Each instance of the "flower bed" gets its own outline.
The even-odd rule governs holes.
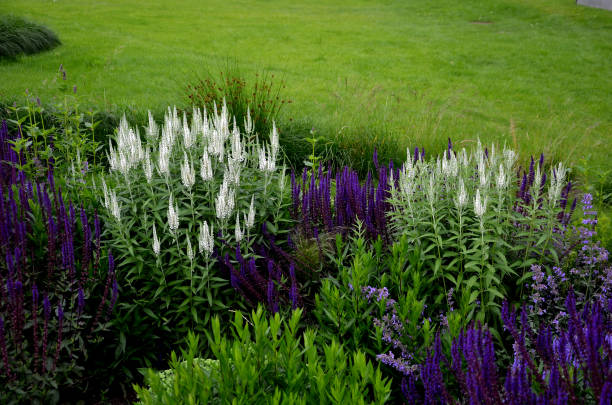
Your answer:
[[[334,171],[312,153],[310,166],[297,173],[281,164],[278,132],[274,124],[269,135],[256,133],[249,113],[239,128],[225,106],[213,105],[212,111],[167,109],[162,123],[149,114],[148,124],[138,129],[122,119],[103,160],[94,161],[99,146],[86,134],[69,143],[60,133],[80,134],[82,120],[65,119],[63,128],[44,130],[38,107],[28,109],[29,120],[0,130],[2,196],[0,214],[3,262],[0,271],[0,335],[2,400],[20,402],[27,397],[50,403],[94,396],[101,391],[100,378],[115,388],[123,380],[133,385],[141,403],[209,402],[266,403],[396,403],[608,403],[612,392],[612,269],[607,252],[596,239],[597,214],[593,209],[591,196],[576,189],[567,164],[532,158],[524,168],[516,152],[479,144],[472,150],[448,148],[438,156],[427,157],[424,150],[408,151],[404,164],[382,163],[373,155],[374,171],[361,178],[350,166]],[[137,370],[147,368],[142,381]]]

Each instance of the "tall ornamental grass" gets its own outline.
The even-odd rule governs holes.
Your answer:
[[[13,59],[18,56],[24,54],[30,55],[45,51],[53,48],[61,44],[60,40],[55,33],[46,27],[19,17],[10,15],[0,16],[0,59]]]
[[[292,102],[281,95],[285,86],[285,82],[277,79],[274,74],[263,71],[255,73],[254,77],[248,77],[239,68],[237,62],[228,61],[221,69],[218,76],[210,72],[203,77],[187,85],[186,96],[189,104],[209,111],[213,110],[215,105],[227,104],[229,116],[235,117],[238,125],[243,132],[248,132],[246,126],[252,124],[254,133],[264,136],[270,133],[278,120],[283,107]]]
[[[109,147],[109,174],[97,185],[105,208],[103,217],[116,259],[120,284],[125,286],[125,296],[131,298],[122,304],[117,322],[127,339],[139,342],[138,353],[123,353],[132,359],[142,357],[147,365],[155,357],[165,355],[170,345],[181,341],[189,330],[204,332],[213,314],[219,314],[224,320],[230,308],[243,307],[243,300],[232,291],[236,275],[218,262],[235,261],[234,253],[238,248],[249,258],[254,243],[263,244],[263,237],[259,231],[264,223],[278,231],[291,226],[286,209],[289,190],[283,168],[278,165],[279,147],[277,130],[273,127],[269,144],[260,144],[254,134],[253,122],[247,121],[247,130],[243,135],[224,103],[220,111],[214,106],[212,111],[194,109],[191,121],[169,108],[161,128],[151,117],[141,140],[139,128],[130,128],[126,120],[122,120],[115,138]]]

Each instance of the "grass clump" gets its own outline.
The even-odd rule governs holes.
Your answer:
[[[218,76],[208,71],[205,76],[187,85],[186,95],[190,104],[199,108],[203,108],[211,112],[225,104],[227,105],[229,115],[233,117],[242,130],[251,132],[250,128],[245,127],[247,122],[252,122],[254,134],[268,134],[272,129],[273,123],[278,120],[278,116],[284,105],[292,101],[281,98],[281,91],[285,86],[283,81],[277,81],[274,74],[265,71],[255,73],[254,78],[248,78],[235,62],[228,61],[224,67],[220,70]]]
[[[10,15],[0,16],[0,59],[13,59],[22,54],[34,54],[49,50],[61,44],[61,42],[55,33],[46,27],[19,17]]]

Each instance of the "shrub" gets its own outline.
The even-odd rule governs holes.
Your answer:
[[[96,213],[93,222],[93,233],[86,209],[64,202],[61,189],[56,188],[52,165],[45,182],[31,183],[18,167],[20,157],[25,151],[16,152],[8,142],[10,137],[4,130],[0,130],[0,166],[1,184],[0,207],[0,253],[4,259],[0,264],[0,348],[3,362],[0,383],[6,388],[0,396],[3,403],[21,402],[25,397],[34,402],[55,403],[73,391],[84,392],[95,372],[84,373],[89,348],[101,342],[118,295],[112,255],[108,254],[108,271],[101,270],[101,254],[100,225]]]
[[[258,134],[262,136],[271,132],[275,122],[277,122],[283,106],[292,102],[281,97],[281,91],[285,86],[283,81],[277,82],[274,74],[265,72],[256,73],[252,83],[239,69],[237,63],[228,61],[217,77],[209,72],[204,79],[198,79],[195,83],[187,85],[186,93],[189,105],[212,112],[215,107],[226,104],[229,116],[234,118],[244,134]]]
[[[6,15],[0,17],[0,59],[4,58],[8,58],[12,59],[21,54],[33,54],[45,51],[53,48],[61,44],[56,34],[49,29],[41,25],[26,20],[20,17]]]
[[[210,116],[203,115],[196,109],[189,127],[185,114],[181,123],[176,110],[169,109],[159,137],[159,128],[151,116],[146,132],[146,144],[141,141],[138,129],[131,129],[126,120],[122,120],[114,144],[109,147],[110,172],[105,181],[98,182],[98,190],[104,198],[104,220],[113,251],[117,252],[118,276],[126,299],[121,305],[116,323],[126,338],[138,345],[127,345],[127,352],[122,354],[131,360],[148,364],[186,336],[188,330],[205,331],[212,315],[226,313],[229,307],[243,307],[243,301],[233,293],[234,275],[216,259],[235,260],[232,256],[238,248],[248,260],[253,253],[251,246],[263,243],[263,236],[257,232],[265,222],[282,234],[282,228],[292,226],[286,215],[288,187],[283,170],[277,167],[278,135],[273,128],[270,145],[262,146],[254,140],[249,142],[235,125],[230,131],[230,119],[225,104],[219,112],[215,108]]]
[[[316,332],[308,330],[301,334],[297,334],[302,311],[296,310],[287,322],[277,314],[268,320],[260,306],[246,322],[242,313],[236,312],[232,326],[234,339],[227,339],[221,332],[220,319],[215,317],[212,322],[212,331],[207,337],[215,359],[204,361],[205,367],[200,367],[195,359],[198,338],[190,334],[188,349],[182,353],[185,361],[181,362],[173,355],[171,377],[164,383],[161,376],[152,370],[147,370],[146,381],[151,388],[135,387],[142,404],[181,403],[188,401],[192,403],[226,403],[273,404],[288,403],[308,404],[345,403],[384,403],[389,396],[390,382],[382,378],[380,370],[373,367],[359,351],[349,356],[340,344],[334,341],[322,347],[321,354],[315,344]]]

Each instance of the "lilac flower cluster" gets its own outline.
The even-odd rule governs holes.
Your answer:
[[[586,268],[595,267],[600,264],[608,262],[609,252],[601,246],[599,241],[593,241],[596,233],[596,226],[598,222],[597,213],[593,208],[592,201],[592,195],[588,193],[584,194],[581,202],[583,213],[582,226],[578,227],[580,245],[579,258],[579,263]]]
[[[424,362],[419,367],[419,373],[407,374],[401,385],[405,398],[411,403],[437,404],[441,403],[516,404],[565,404],[588,400],[598,404],[609,404],[612,398],[612,300],[598,300],[584,306],[584,310],[578,314],[574,293],[570,291],[565,304],[569,315],[568,328],[556,337],[549,326],[542,326],[536,334],[528,324],[526,307],[522,309],[520,319],[521,327],[517,327],[517,313],[504,303],[501,313],[504,325],[514,340],[514,358],[506,373],[505,382],[501,382],[491,333],[480,325],[469,328],[452,341],[450,359],[443,355],[439,336]],[[442,366],[449,371],[445,381]]]
[[[413,356],[408,347],[401,342],[402,336],[405,335],[404,325],[404,321],[399,317],[397,309],[397,302],[393,299],[389,297],[389,293],[387,287],[377,288],[370,286],[362,287],[362,296],[369,302],[384,302],[385,306],[385,312],[381,319],[375,318],[372,320],[374,325],[382,330],[382,340],[386,343],[390,345],[392,350],[386,353],[377,354],[377,359],[383,363],[395,369],[404,375],[409,375],[415,372],[418,366],[414,362]],[[395,355],[394,350],[398,352],[399,356]],[[413,337],[407,336],[408,340]]]
[[[300,229],[305,236],[314,237],[323,229],[328,232],[340,232],[344,235],[354,226],[357,220],[363,224],[368,237],[375,239],[380,236],[385,242],[389,241],[386,213],[392,208],[387,200],[390,192],[391,179],[398,179],[397,171],[391,161],[388,167],[379,165],[375,154],[374,159],[378,172],[378,183],[374,180],[371,172],[368,173],[365,183],[361,186],[357,172],[347,167],[335,174],[335,196],[333,200],[331,191],[333,175],[330,171],[325,171],[321,165],[317,173],[309,172],[305,168],[299,182],[293,171],[291,177],[292,183],[293,217],[300,221]]]

